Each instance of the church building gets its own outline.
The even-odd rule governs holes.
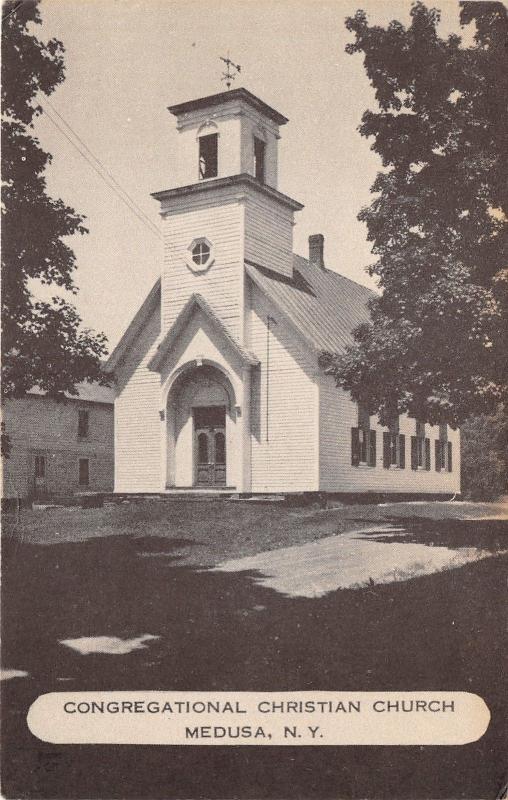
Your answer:
[[[363,411],[318,365],[322,350],[341,352],[352,340],[352,330],[368,317],[369,290],[333,270],[338,259],[325,260],[323,235],[311,235],[307,258],[293,253],[293,228],[301,203],[279,191],[277,169],[280,130],[289,120],[247,90],[240,88],[169,107],[180,136],[174,187],[153,193],[160,206],[164,247],[161,274],[108,361],[108,369],[116,375],[115,424],[115,491],[125,493],[221,491],[242,494],[318,492],[327,493],[380,493],[449,495],[460,492],[459,432],[401,416],[387,429]]]

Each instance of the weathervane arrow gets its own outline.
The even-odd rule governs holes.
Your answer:
[[[226,64],[226,71],[222,73],[221,81],[225,81],[228,91],[237,74],[241,72],[241,67],[239,64],[235,64],[230,58],[228,50],[227,57],[220,57],[220,60]]]

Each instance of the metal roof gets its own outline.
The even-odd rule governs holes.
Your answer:
[[[371,290],[331,270],[309,263],[304,257],[293,255],[293,277],[287,277],[252,262],[246,262],[247,273],[264,294],[275,304],[313,348],[317,352],[326,351],[343,352],[347,345],[353,343],[352,331],[361,323],[369,320],[368,300],[375,295]]]
[[[371,290],[331,270],[311,264],[303,257],[294,254],[293,259],[294,269],[292,277],[285,277],[265,267],[246,261],[246,269],[249,276],[260,289],[280,310],[315,352],[327,351],[343,352],[346,345],[353,342],[352,332],[357,325],[369,320],[368,300],[375,295]],[[136,340],[149,316],[160,301],[160,277],[135,316],[105,366],[105,371],[112,372]],[[179,333],[181,323],[197,302],[223,329],[230,339],[229,334],[204,298],[194,296],[186,303],[185,312],[177,326]],[[256,362],[255,356],[241,348],[243,360]],[[166,333],[166,347],[172,340],[176,331]],[[158,352],[165,350],[163,339]],[[158,363],[157,353],[154,357],[154,363]],[[240,348],[239,344],[235,342],[235,347]]]

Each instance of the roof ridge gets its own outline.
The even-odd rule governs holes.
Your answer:
[[[375,295],[377,293],[369,287],[356,281],[340,272],[325,266],[321,266],[317,268],[333,275],[333,276],[337,276]],[[296,253],[292,255],[303,260],[309,268],[314,268],[310,261],[306,257]]]

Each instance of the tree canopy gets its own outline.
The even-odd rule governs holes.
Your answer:
[[[461,25],[475,24],[474,44],[465,47],[458,34],[442,38],[438,35],[439,12],[419,2],[413,4],[409,26],[393,20],[387,27],[371,26],[362,10],[345,21],[356,40],[347,47],[348,53],[363,53],[365,70],[375,92],[378,111],[366,110],[359,129],[362,136],[373,138],[372,149],[380,155],[382,166],[371,189],[374,197],[369,207],[361,209],[358,218],[364,222],[377,260],[367,271],[377,278],[381,294],[370,301],[371,321],[356,328],[354,344],[344,353],[323,353],[321,363],[342,387],[384,419],[395,410],[432,422],[459,424],[472,413],[490,413],[507,398],[508,354],[508,209],[507,106],[508,86],[507,13],[501,2],[461,2]]]
[[[77,289],[73,277],[76,266],[75,256],[65,237],[86,232],[82,215],[46,193],[45,168],[51,161],[51,155],[43,151],[33,132],[34,119],[43,111],[38,98],[43,94],[49,96],[64,79],[63,44],[54,38],[44,44],[31,31],[41,23],[38,0],[9,0],[3,5],[2,30],[2,164],[3,186],[2,219],[2,396],[20,397],[34,385],[56,397],[65,392],[76,394],[76,384],[84,380],[107,381],[100,370],[100,357],[106,354],[105,336],[82,327],[80,318],[74,306],[63,297],[55,296],[51,302],[38,301],[31,290],[31,279],[75,293]]]

